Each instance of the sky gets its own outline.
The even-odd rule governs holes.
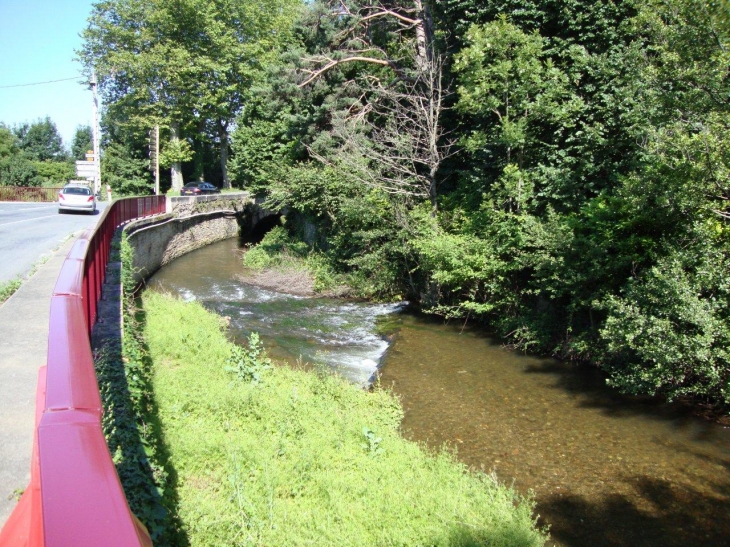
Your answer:
[[[70,147],[77,125],[92,125],[92,94],[87,85],[80,84],[81,65],[74,61],[75,50],[80,48],[82,42],[79,35],[86,26],[86,20],[91,11],[92,0],[0,0],[0,122],[10,126],[26,122],[32,122],[49,116],[56,125],[66,147]],[[24,85],[73,78],[67,81],[35,85]]]

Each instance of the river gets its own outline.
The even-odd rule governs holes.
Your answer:
[[[240,283],[241,253],[236,240],[227,240],[187,254],[159,271],[150,281],[149,286],[202,302],[207,308],[230,318],[231,334],[240,341],[252,331],[259,332],[270,356],[293,363],[298,361],[331,368],[361,386],[373,378],[379,363],[379,383],[399,396],[405,411],[403,434],[432,447],[451,446],[466,465],[491,472],[521,492],[534,494],[541,523],[550,526],[552,539],[548,544],[562,547],[677,546],[730,546],[730,429],[689,414],[685,409],[649,398],[622,396],[606,386],[604,377],[597,371],[530,356],[504,349],[499,342],[472,325],[452,324],[406,311],[405,306],[356,303],[340,300],[303,298],[264,290]]]

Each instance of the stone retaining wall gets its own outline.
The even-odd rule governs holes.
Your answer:
[[[209,212],[216,210],[229,210],[242,211],[247,204],[254,202],[249,192],[241,192],[195,196],[182,196],[168,197],[168,204],[167,211],[179,217],[189,216],[200,213]]]
[[[130,222],[124,229],[130,244],[134,250],[134,278],[138,282],[148,278],[160,268],[175,259],[191,251],[212,243],[237,236],[239,232],[239,210],[219,210],[206,213],[200,213],[178,218],[169,214],[154,218]]]

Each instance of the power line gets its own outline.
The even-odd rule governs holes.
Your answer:
[[[49,81],[21,84],[5,86],[0,86],[0,89],[14,88],[32,86],[41,85],[59,82],[74,80],[79,79],[80,76],[75,76],[75,77]]]

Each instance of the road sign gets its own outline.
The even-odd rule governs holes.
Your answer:
[[[94,179],[96,174],[96,169],[94,161],[76,161],[76,176],[80,178],[89,178]]]

